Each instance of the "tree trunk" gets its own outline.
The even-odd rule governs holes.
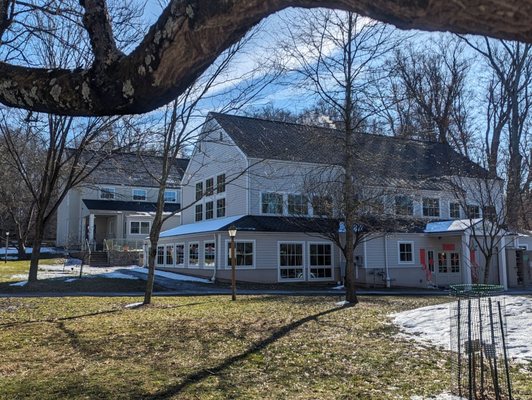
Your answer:
[[[151,299],[152,299],[154,283],[155,271],[155,261],[157,253],[157,245],[158,241],[156,237],[154,241],[154,239],[150,235],[150,245],[151,245],[148,256],[148,274],[147,278],[145,294],[143,304],[147,305],[151,304]]]
[[[32,251],[30,265],[28,280],[29,283],[35,282],[38,280],[37,276],[39,259],[40,257],[40,251],[42,243],[43,234],[43,230],[41,225],[37,225],[35,229],[35,236],[33,240]]]
[[[485,255],[485,266],[483,280],[482,279],[483,284],[487,284],[489,283],[489,279],[491,266],[492,254],[488,254],[490,255]]]

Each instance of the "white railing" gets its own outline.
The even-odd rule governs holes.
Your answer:
[[[144,247],[144,240],[116,239],[105,239],[104,242],[104,249],[107,251],[115,250],[116,251],[143,251]]]

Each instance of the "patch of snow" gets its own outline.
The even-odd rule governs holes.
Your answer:
[[[66,279],[64,282],[70,283],[71,282],[77,281],[79,279],[75,278],[68,278],[70,279]]]
[[[339,285],[332,288],[334,290],[341,290],[345,289],[345,286],[343,285]]]
[[[57,248],[53,247],[42,247],[40,251],[41,254],[47,253],[48,254],[53,254],[64,255],[65,251],[62,249]],[[11,246],[7,248],[7,254],[10,255],[18,255],[18,249]],[[6,254],[6,248],[4,247],[0,247],[0,257]],[[32,254],[32,249],[33,248],[30,247],[26,248],[26,254]]]
[[[394,324],[398,326],[402,332],[402,336],[412,339],[421,344],[437,346],[450,351],[450,309],[452,302],[405,311],[391,315]],[[532,342],[529,337],[532,330],[532,298],[513,296],[502,296],[505,307],[505,313],[507,333],[507,348],[509,357],[515,361],[527,363],[532,361]]]
[[[343,307],[348,305],[351,304],[351,303],[345,300],[343,301],[342,301],[335,303],[336,306]]]
[[[465,398],[457,396],[447,393],[441,393],[441,394],[434,396],[429,397],[421,396],[418,395],[412,396],[410,400],[466,400]]]
[[[177,227],[161,232],[159,236],[160,238],[164,238],[188,234],[197,233],[216,231],[236,221],[245,215],[237,215],[239,216],[234,216],[217,219],[189,224],[181,225]]]
[[[212,281],[208,279],[191,276],[184,275],[177,273],[156,270],[155,275],[178,281],[194,282],[207,283],[212,283]],[[134,267],[129,269],[132,271],[137,272],[145,274],[148,274],[148,269],[143,267]]]
[[[139,278],[131,275],[118,272],[110,272],[101,274],[91,276],[97,278],[121,279],[138,280]]]
[[[9,286],[16,286],[20,287],[24,286],[29,282],[27,281],[19,281],[21,282],[17,282],[9,284]]]
[[[135,303],[131,303],[124,306],[126,308],[136,308],[144,304],[142,303],[144,302],[137,302]]]

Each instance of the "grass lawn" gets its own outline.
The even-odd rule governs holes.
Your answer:
[[[0,399],[409,399],[413,395],[434,395],[448,390],[450,380],[448,354],[442,351],[421,347],[394,336],[398,332],[386,315],[393,312],[449,301],[445,298],[362,297],[359,306],[348,308],[335,308],[333,298],[283,297],[268,296],[240,297],[236,303],[225,297],[156,298],[153,306],[134,309],[123,308],[126,304],[141,300],[137,298],[22,298],[0,299]],[[532,366],[513,368],[514,399],[526,400],[532,393]]]
[[[29,271],[30,260],[12,261],[8,260],[5,264],[4,260],[0,258],[0,282],[7,282],[20,281],[21,279],[12,276],[17,275],[27,275]],[[39,265],[48,265],[61,264],[63,263],[63,259],[39,259]]]

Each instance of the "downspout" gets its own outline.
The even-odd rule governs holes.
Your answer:
[[[388,258],[387,243],[387,234],[385,234],[384,237],[384,257],[385,275],[386,287],[389,288],[391,287],[391,280],[389,274]]]

